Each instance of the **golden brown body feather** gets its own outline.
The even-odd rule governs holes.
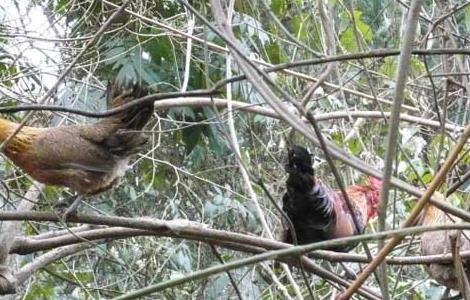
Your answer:
[[[72,125],[49,128],[23,127],[19,133],[6,145],[4,152],[14,163],[36,180],[47,185],[57,185],[71,188],[81,195],[92,195],[108,189],[123,175],[127,167],[129,157],[146,140],[136,130],[140,130],[148,121],[153,111],[153,103],[135,107],[117,115],[105,118],[93,124]],[[115,84],[109,84],[107,94],[108,108],[114,108],[132,100],[146,95],[147,91],[135,85],[127,90]],[[3,141],[14,132],[19,124],[0,118],[0,141]]]
[[[454,232],[451,230],[445,230],[447,231],[429,232],[423,233],[421,237],[421,255],[435,255],[451,253],[450,235]],[[458,276],[452,263],[444,264],[432,263],[427,266],[427,270],[431,277],[435,279],[439,283],[447,287],[454,289],[459,290]],[[460,220],[454,217],[451,219],[443,211],[432,205],[428,205],[424,212],[423,221],[423,225],[449,224],[453,222],[459,222]],[[460,251],[470,250],[470,231],[464,231],[460,238],[461,242]],[[465,267],[470,266],[470,261],[462,261]],[[467,267],[466,274],[468,278],[470,273]],[[440,197],[444,198],[442,195],[438,194]]]

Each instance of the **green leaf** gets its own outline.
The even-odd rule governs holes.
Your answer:
[[[30,300],[38,300],[45,299],[43,300],[53,299],[54,293],[54,287],[51,282],[49,282],[41,281],[41,283],[35,284],[30,286],[28,290],[30,291],[21,299]]]
[[[311,25],[311,19],[309,14],[305,14],[301,13],[302,14],[296,14],[292,17],[291,24],[293,35],[303,42],[307,42],[308,41],[308,37],[310,33],[308,29]]]
[[[138,175],[143,184],[147,186],[151,184],[155,190],[159,191],[165,189],[167,186],[167,180],[170,176],[167,168],[162,165],[155,166],[154,162],[150,159],[144,159],[139,164],[139,171]]]
[[[343,136],[341,132],[339,131],[335,131],[330,134],[331,138],[336,145],[341,146],[343,145]]]
[[[340,41],[342,46],[350,52],[357,52],[357,46],[356,41],[353,30],[354,29],[348,28],[340,34]]]
[[[6,107],[17,106],[17,102],[12,99],[6,98],[0,98],[1,102],[0,100],[0,107]]]
[[[17,70],[15,66],[13,65],[9,65],[0,63],[0,80],[4,86],[11,87],[14,85],[14,81],[8,79],[10,78],[17,74]]]
[[[302,21],[299,15],[296,15],[292,17],[291,22],[291,31],[292,31],[294,36],[298,36],[297,35],[301,29],[302,23]]]
[[[190,153],[199,142],[201,139],[203,133],[203,129],[204,125],[198,125],[194,126],[188,127],[182,129],[183,137],[183,141],[185,144],[187,153]]]
[[[361,153],[363,149],[361,144],[357,138],[352,138],[354,139],[351,139],[347,142],[348,148],[351,153],[355,155],[357,155]]]
[[[162,19],[173,17],[179,13],[183,12],[183,7],[176,2],[171,0],[160,0],[156,1],[153,1],[153,2],[155,6],[155,12],[158,12],[158,14]]]
[[[273,41],[271,41],[265,45],[265,49],[268,56],[268,60],[270,63],[277,64],[281,63],[281,50],[277,42]]]
[[[61,14],[62,14],[66,13],[68,4],[69,4],[69,0],[58,0],[56,4],[53,9],[56,13]]]
[[[397,62],[395,58],[391,57],[387,57],[383,59],[381,64],[379,68],[380,73],[381,73],[387,76],[392,79],[395,75],[397,70]]]
[[[342,45],[346,49],[351,52],[358,52],[358,46],[356,40],[355,33],[352,27],[353,23],[347,11],[343,11],[340,15],[340,21],[341,19],[340,28],[340,41]],[[364,22],[361,18],[362,12],[358,10],[353,10],[354,18],[354,24],[356,25],[356,29],[359,34],[359,39],[361,39],[365,42],[368,43],[372,41],[372,31],[369,25]]]
[[[151,56],[152,60],[155,64],[160,65],[166,62],[171,62],[173,59],[173,55],[174,49],[172,44],[169,38],[167,37],[160,37],[160,38],[153,40],[152,41],[148,43],[148,49]]]
[[[425,67],[423,62],[416,57],[411,57],[411,74],[415,76],[417,76],[423,74],[425,71]]]
[[[465,10],[465,23],[467,31],[467,32],[470,31],[470,6],[466,6],[468,7]]]
[[[443,135],[439,133],[436,133],[429,144],[427,148],[428,152],[428,157],[430,166],[431,165],[435,165],[437,162],[439,152],[440,154],[441,152],[440,159],[443,159],[443,155],[442,155],[441,151],[445,151],[444,153],[448,152],[450,149],[451,141],[448,137],[447,135]],[[441,142],[442,144],[442,150],[441,147]]]
[[[89,282],[93,280],[93,275],[92,271],[75,271],[71,272],[67,271],[62,271],[64,272],[57,272],[59,273],[66,278],[67,278],[72,281]]]
[[[373,38],[372,31],[369,25],[362,21],[360,17],[362,13],[358,11],[355,11],[355,17],[356,25],[358,29],[361,34],[363,39],[367,42],[373,41],[372,40],[372,36]]]
[[[271,3],[271,8],[275,15],[279,17],[283,17],[284,14],[286,9],[286,1],[284,0],[272,0]]]

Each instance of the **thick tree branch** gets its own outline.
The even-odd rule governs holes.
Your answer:
[[[60,235],[55,235],[56,232],[51,232],[51,237],[41,237],[41,235],[28,237],[18,237],[14,239],[14,242],[10,250],[10,254],[26,255],[41,251],[45,251],[60,247],[81,243],[85,240],[92,241],[97,241],[102,240],[107,242],[127,238],[142,236],[158,236],[179,237],[171,233],[163,235],[156,231],[118,227],[106,227],[97,229],[89,229],[85,231],[74,231],[74,235],[64,232]],[[247,241],[233,242],[227,242],[224,240],[218,240],[215,244],[234,250],[252,253],[259,253],[266,250],[271,250],[282,249],[291,245],[280,243],[274,245],[270,243],[265,243],[264,238],[258,238],[258,245],[253,245]],[[452,253],[442,255],[414,256],[399,257],[395,256],[386,258],[386,263],[392,265],[414,265],[436,263],[453,263]],[[319,250],[308,253],[309,257],[319,259],[323,259],[332,262],[346,262],[367,263],[371,261],[364,255],[349,253],[342,253],[325,250]],[[460,252],[461,258],[470,258],[470,250]],[[202,233],[193,240],[203,241],[208,237]],[[226,232],[226,235],[231,235],[233,232]]]
[[[425,229],[425,227],[415,228],[407,228],[372,234],[367,234],[360,236],[355,236],[311,244],[300,246],[290,247],[286,249],[271,251],[246,258],[241,259],[228,262],[225,265],[212,267],[203,270],[197,271],[180,278],[170,280],[146,287],[142,289],[130,292],[122,296],[115,298],[117,300],[132,299],[143,296],[182,284],[189,281],[202,279],[217,274],[241,267],[258,263],[266,260],[281,259],[288,256],[293,256],[310,251],[318,248],[321,244],[323,248],[326,245],[340,245],[340,241],[362,240],[367,237],[367,239],[385,237],[393,232],[399,236],[407,234]],[[466,224],[462,226],[464,224],[455,224],[451,227],[465,227],[470,228],[470,224]],[[443,225],[433,226],[433,229],[437,229]],[[426,229],[431,229],[431,227],[426,227]]]
[[[18,281],[19,284],[23,283],[32,275],[38,270],[46,266],[51,263],[60,259],[84,250],[89,248],[94,245],[90,243],[84,243],[80,243],[55,249],[40,256],[35,258],[34,261],[27,264],[20,268],[14,275]]]
[[[292,252],[281,252],[280,257],[291,255],[296,255],[327,247],[343,245],[347,243],[400,236],[430,231],[455,229],[470,230],[470,223],[465,223],[407,228],[332,240],[308,245],[295,247],[291,245],[268,239],[208,228],[203,224],[181,220],[164,221],[155,219],[114,217],[91,215],[78,215],[70,217],[69,222],[111,226],[115,228],[94,229],[89,231],[75,233],[79,237],[101,240],[111,233],[123,238],[131,234],[154,235],[168,236],[208,242],[235,249],[257,252],[263,249],[297,249]],[[0,212],[0,220],[18,221],[22,220],[37,221],[48,221],[59,222],[61,218],[53,213],[28,211],[30,212]],[[338,280],[332,274],[319,268],[304,258],[301,259],[305,269],[329,280]],[[57,246],[61,244],[78,243],[84,240],[72,235],[68,236],[51,238],[51,245]],[[347,281],[341,280],[337,282],[344,286],[348,285]],[[297,263],[296,259],[290,263]]]

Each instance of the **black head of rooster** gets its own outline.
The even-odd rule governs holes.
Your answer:
[[[303,147],[296,145],[294,145],[289,148],[288,153],[288,161],[285,167],[285,171],[290,174],[308,174],[314,177],[314,172],[312,166],[312,162],[311,155],[308,150]]]

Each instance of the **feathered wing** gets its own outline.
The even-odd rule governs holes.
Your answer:
[[[288,185],[288,189],[283,198],[283,209],[292,222],[294,226],[297,238],[299,244],[313,243],[327,239],[332,230],[332,226],[335,222],[336,218],[334,207],[334,203],[330,200],[321,185],[312,185],[307,189],[299,189]],[[289,243],[293,242],[289,231],[285,241]]]
[[[378,191],[371,187],[358,185],[347,187],[346,191],[353,207],[353,212],[358,222],[359,228],[357,229],[354,223],[353,217],[342,195],[339,191],[333,190],[319,180],[315,180],[315,184],[311,186],[309,190],[290,187],[283,198],[283,206],[284,210],[291,220],[294,226],[299,244],[303,244],[317,242],[337,238],[352,236],[363,232],[371,215],[369,211],[370,207],[369,193],[378,193]],[[329,248],[328,249],[336,251],[345,252],[349,251],[355,247],[358,243],[352,243],[347,245]],[[292,243],[292,238],[288,231],[285,242]]]
[[[353,211],[352,214],[341,192],[336,190],[333,190],[320,182],[318,184],[322,184],[325,191],[332,203],[333,203],[335,219],[335,223],[331,225],[331,234],[330,238],[339,238],[353,236],[362,233],[367,225],[368,221],[367,215],[363,210],[368,208],[365,204],[368,200],[365,193],[361,188],[361,186],[355,185],[346,187],[346,192],[351,203]],[[347,252],[354,248],[358,243],[351,243],[343,246],[336,247],[335,251]],[[353,214],[358,222],[358,229],[355,224]]]
[[[283,198],[283,209],[293,224],[297,238],[299,244],[312,243],[337,238],[351,236],[362,232],[367,224],[369,218],[373,216],[381,183],[379,179],[369,179],[369,184],[352,186],[346,189],[353,208],[353,213],[349,210],[345,200],[339,192],[333,190],[321,181],[315,178],[310,154],[306,149],[295,144],[288,150],[288,161],[286,165],[286,171],[289,175],[286,183],[287,191]],[[328,248],[337,251],[348,251],[356,245],[347,245],[345,246]],[[293,239],[288,227],[285,242],[292,243]],[[353,215],[359,223],[356,228]]]
[[[313,243],[331,239],[352,236],[364,230],[364,225],[362,215],[353,199],[352,202],[360,227],[360,231],[357,231],[354,222],[342,196],[338,192],[331,189],[320,180],[316,180],[314,185],[308,191],[304,191],[297,189],[288,189],[283,199],[283,206],[284,210],[291,220],[294,226],[299,244]],[[346,252],[354,248],[357,244],[347,244],[349,245],[327,248],[330,250]],[[292,236],[288,233],[285,241],[292,244]]]
[[[96,123],[71,126],[63,126],[46,130],[39,137],[34,148],[37,156],[51,156],[56,158],[51,163],[55,169],[74,169],[92,172],[109,172],[113,170],[120,159],[134,153],[146,140],[142,134],[135,131],[141,129],[148,121],[153,111],[153,102],[133,107],[118,114],[102,119]],[[127,87],[112,81],[108,86],[107,95],[108,109],[113,109],[130,102],[147,94],[147,90],[137,85]],[[46,157],[38,157],[38,161],[48,161]],[[64,139],[58,138],[62,136]]]
[[[120,84],[114,81],[110,81],[107,88],[107,101],[108,109],[113,109],[129,103],[137,99],[148,95],[148,89],[141,85],[136,84],[130,85],[124,84]],[[141,130],[146,124],[152,115],[154,106],[153,101],[142,103],[127,109],[113,117],[119,119],[123,129],[132,130]]]

